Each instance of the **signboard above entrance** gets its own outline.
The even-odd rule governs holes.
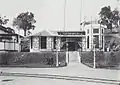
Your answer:
[[[84,30],[83,32],[58,32],[58,35],[85,35],[85,34]]]

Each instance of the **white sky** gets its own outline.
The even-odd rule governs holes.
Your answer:
[[[10,23],[9,21],[8,26],[11,26],[12,21],[14,17],[16,17],[19,13],[27,11],[30,11],[34,13],[35,14],[35,18],[37,22],[36,23],[36,27],[34,31],[34,32],[38,32],[45,29],[52,30],[63,30],[64,26],[64,4],[65,0],[5,0],[1,0],[0,10],[0,14],[3,15],[8,16],[6,17],[10,19]],[[82,0],[82,21],[86,16],[86,19],[91,19],[91,17],[93,18],[97,17],[98,14],[101,8],[102,7],[107,6],[109,5],[113,7],[111,8],[115,8],[116,4],[117,4],[116,0]],[[81,0],[66,0],[67,1],[66,6],[66,30],[79,30],[80,28],[79,24],[80,22],[80,10]]]

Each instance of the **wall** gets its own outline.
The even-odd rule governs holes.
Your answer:
[[[7,42],[3,43],[5,42],[0,42],[0,50],[19,50],[19,44],[17,43],[11,42]]]
[[[84,36],[82,39],[82,51],[86,51],[86,38]]]
[[[45,50],[50,51],[53,49],[53,37],[47,37],[47,49]]]
[[[50,36],[52,37],[47,37],[47,46],[46,47],[48,48],[44,49],[41,49],[40,43],[41,43],[40,39],[39,41],[40,37],[33,37],[32,39],[32,43],[33,47],[32,49],[30,44],[30,52],[34,52],[47,51],[56,51],[56,50],[60,51],[61,43],[61,38],[60,37],[56,37],[56,49],[52,48],[54,47],[54,37]],[[83,52],[84,51],[86,50],[86,46],[85,41],[86,43],[85,38],[86,37],[82,38],[83,43],[82,41]],[[72,42],[73,41],[74,42],[79,40],[76,40],[76,38],[70,39],[71,38],[67,39],[67,41],[71,41]],[[80,42],[81,44],[81,39]],[[78,39],[79,38],[77,38],[77,39]]]
[[[0,42],[0,50],[3,50],[4,48],[4,43],[2,42]]]
[[[51,37],[47,37],[47,41],[46,46],[47,44],[46,49],[41,49],[40,43],[41,43],[40,39],[39,41],[40,37],[33,37],[32,41],[33,47],[32,49],[30,44],[30,52],[34,52],[47,51],[53,51],[57,50],[53,48],[54,43],[53,45],[54,41],[53,38],[55,37],[49,36]],[[58,45],[60,44],[60,38],[57,38],[58,42],[57,46]]]

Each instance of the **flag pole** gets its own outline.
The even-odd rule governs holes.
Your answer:
[[[65,31],[66,25],[66,0],[64,0],[64,26],[63,30]]]
[[[81,24],[81,20],[82,14],[82,0],[81,0],[80,5],[80,24]],[[81,25],[80,26],[80,31],[81,29]]]

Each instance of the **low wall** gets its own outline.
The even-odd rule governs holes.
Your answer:
[[[50,66],[55,67],[56,65],[56,52],[31,52],[33,53],[29,52],[11,52],[7,53],[0,53],[0,65],[3,66],[28,66],[26,67],[32,66],[39,67],[44,66],[42,67],[47,66],[48,66],[52,67]],[[59,63],[60,62],[61,62],[65,63],[66,59],[65,61],[65,54],[66,56],[65,52],[58,52]]]

